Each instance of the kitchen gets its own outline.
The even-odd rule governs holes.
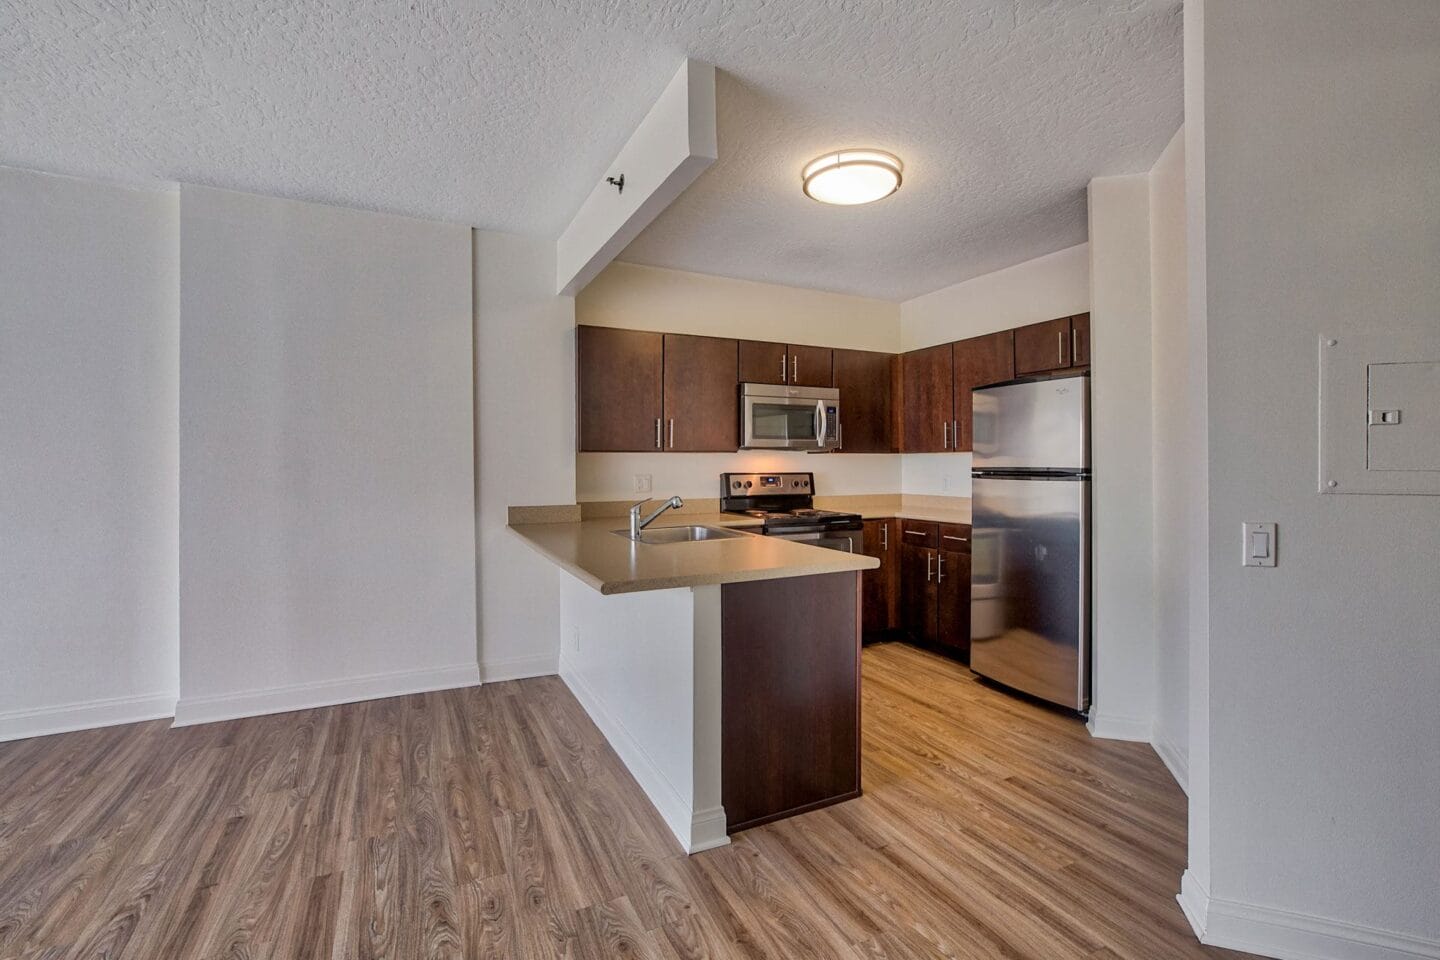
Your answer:
[[[766,312],[813,297],[819,310],[833,308],[838,297],[621,264],[613,266],[576,299],[577,465],[582,490],[586,471],[630,469],[635,499],[684,493],[661,505],[646,530],[739,530],[874,559],[879,564],[861,571],[861,596],[848,636],[868,643],[900,640],[971,665],[972,541],[978,539],[982,564],[977,611],[985,631],[976,672],[1069,709],[1078,726],[1088,705],[1088,472],[1067,501],[1032,516],[997,517],[975,538],[967,496],[901,496],[898,470],[906,453],[953,458],[957,481],[974,458],[974,422],[981,424],[982,452],[974,471],[988,476],[1024,460],[1032,433],[1069,418],[1068,448],[1049,467],[1088,468],[1089,313],[1083,312],[902,353],[652,329],[676,315],[662,306],[679,286],[694,285],[709,296],[691,296],[686,330],[709,329],[699,312],[730,313],[737,299]],[[521,522],[514,529],[547,557],[606,593],[644,588],[588,577],[603,545],[620,554],[609,517],[650,511],[641,503],[582,499],[571,514],[582,522],[557,527]],[[640,728],[607,716],[626,707],[566,668],[581,646],[596,643],[591,626],[577,613],[562,630],[561,673],[613,742]],[[751,810],[731,822],[741,828],[858,796],[858,775],[822,785],[759,813],[733,792],[722,805],[715,797],[689,811],[700,820],[734,808]],[[627,549],[632,572],[662,558],[673,566],[715,558],[718,583],[762,573],[719,572],[723,542],[655,543],[643,531]],[[1030,551],[1056,550],[1054,558],[1001,578],[996,567],[1005,528],[1022,533]],[[819,733],[856,724],[861,670],[851,649],[851,694]],[[687,827],[683,817],[666,817],[687,849],[707,849],[722,840]],[[1071,406],[1030,408],[1047,383],[1075,399]],[[1036,633],[1005,620],[1041,610],[1046,625]],[[1022,384],[1004,407],[986,388],[1009,381]],[[674,485],[655,489],[653,475],[672,476],[671,460],[686,460]],[[514,521],[546,516],[545,505],[515,505]],[[628,760],[662,752],[638,743],[616,749]],[[827,678],[807,693],[811,712],[826,699]],[[836,655],[833,639],[812,636],[807,645]],[[699,465],[717,462],[726,470],[705,483]],[[1037,532],[1068,515],[1070,523],[1059,536]],[[593,545],[567,535],[586,526],[597,529]],[[982,514],[1003,507],[1005,493],[981,503]],[[664,779],[631,767],[642,786]],[[649,329],[597,325],[618,318]],[[770,681],[796,695],[797,679]],[[980,418],[972,419],[972,396],[982,398]],[[816,614],[813,599],[788,603]],[[704,581],[661,581],[697,589]],[[773,667],[791,674],[804,663]],[[858,771],[858,744],[849,765]],[[861,300],[849,309],[875,308]]]
[[[683,957],[1213,958],[1230,949],[1297,958],[1437,957],[1434,602],[1435,518],[1435,111],[1440,18],[1428,0],[887,3],[497,3],[188,5],[18,2],[0,16],[6,71],[0,115],[0,486],[5,494],[0,583],[0,956]]]

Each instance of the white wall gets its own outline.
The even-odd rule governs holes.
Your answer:
[[[575,300],[575,319],[579,324],[817,345],[886,352],[898,352],[900,306],[892,302],[618,262],[605,269]],[[746,452],[718,454],[646,453],[582,453],[577,456],[577,497],[582,501],[636,498],[633,479],[636,474],[651,474],[655,496],[719,497],[718,476],[726,470],[787,470],[815,472],[817,489],[827,495],[899,492],[901,481],[898,456],[879,454],[862,455]]]
[[[588,325],[773,341],[889,352],[900,351],[899,305],[891,302],[808,289],[720,277],[615,261],[578,294],[575,300],[576,322]]]
[[[1210,472],[1208,725],[1191,732],[1209,743],[1208,783],[1195,782],[1209,810],[1208,850],[1192,851],[1192,864],[1208,858],[1209,880],[1188,876],[1187,908],[1210,942],[1245,943],[1272,955],[1346,957],[1440,956],[1440,821],[1435,814],[1440,791],[1440,611],[1435,598],[1440,555],[1440,497],[1316,494],[1318,334],[1394,330],[1436,338],[1440,328],[1440,6],[1429,0],[1357,4],[1339,0],[1207,0],[1204,6],[1204,182]],[[1240,566],[1238,536],[1246,519],[1279,522],[1278,564],[1273,570]]]
[[[1080,244],[905,301],[900,307],[901,351],[907,351],[1087,311],[1091,308],[1089,244]]]
[[[180,509],[180,693],[177,723],[463,684],[475,680],[475,560],[473,516],[470,231],[462,227],[188,186],[181,192]]]
[[[900,306],[900,350],[907,351],[1088,311],[1090,307],[1090,265],[1088,244],[1081,244],[957,284],[903,302]],[[902,491],[908,494],[970,497],[971,454],[906,454],[901,457]]]
[[[1152,739],[1155,704],[1155,632],[1153,604],[1151,326],[1149,176],[1142,174],[1092,179],[1089,190],[1092,382],[1091,386],[1093,633],[1091,730],[1098,736],[1148,741]]]
[[[177,502],[178,198],[174,192],[142,191],[0,167],[0,499],[0,716],[0,740],[168,715],[176,697],[177,577]]]
[[[687,853],[728,844],[725,815],[721,803],[721,586],[712,586],[606,596],[566,574],[559,575],[563,644],[559,672],[605,735]]]
[[[576,494],[575,415],[574,299],[555,295],[555,245],[540,238],[477,231],[474,235],[475,402],[478,445],[475,533],[479,565],[479,653],[482,677],[491,680],[555,673],[559,647],[559,571],[507,531],[507,509],[513,505],[574,503]]]
[[[1188,531],[1197,498],[1204,492],[1194,484],[1205,435],[1191,432],[1192,367],[1187,316],[1186,215],[1184,129],[1178,131],[1152,168],[1149,181],[1152,325],[1151,357],[1154,572],[1154,619],[1156,639],[1156,702],[1153,743],[1183,786],[1186,782],[1185,766],[1188,749],[1189,561]]]

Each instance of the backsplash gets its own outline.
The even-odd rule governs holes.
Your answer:
[[[636,499],[634,477],[638,474],[651,476],[651,496],[719,497],[719,475],[724,472],[814,472],[817,490],[823,495],[899,493],[901,482],[901,456],[888,454],[811,454],[789,451],[744,451],[733,453],[688,454],[672,453],[578,453],[576,464],[577,501]]]

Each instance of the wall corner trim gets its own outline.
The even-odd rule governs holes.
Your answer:
[[[1440,957],[1440,940],[1420,937],[1265,906],[1215,898],[1187,870],[1177,900],[1202,944],[1288,960],[1433,960]]]
[[[174,726],[179,727],[246,717],[288,712],[347,703],[478,685],[480,681],[478,665],[472,663],[410,671],[397,672],[260,689],[212,697],[182,697],[176,705]]]
[[[176,695],[156,693],[133,696],[101,699],[64,704],[58,706],[24,709],[0,713],[0,742],[24,739],[75,731],[161,719],[173,716],[176,706]]]
[[[555,675],[559,673],[558,652],[526,657],[491,660],[481,660],[479,667],[480,680],[484,683],[524,679],[536,677]]]
[[[1152,720],[1147,719],[1105,714],[1098,711],[1092,711],[1087,724],[1087,728],[1093,738],[1138,742],[1151,742],[1153,730]]]
[[[1188,760],[1180,751],[1170,739],[1156,730],[1151,742],[1153,748],[1183,791],[1188,795]]]

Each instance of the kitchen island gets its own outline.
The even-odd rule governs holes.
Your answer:
[[[744,532],[749,518],[671,514],[646,530],[663,536],[693,525],[730,534],[720,539],[658,543],[635,542],[615,532],[624,529],[624,519],[512,524],[513,533],[560,568],[561,643],[560,675],[618,754],[686,851],[691,853],[728,843],[728,833],[858,796],[860,788],[859,686],[860,572],[878,566],[877,559]]]

